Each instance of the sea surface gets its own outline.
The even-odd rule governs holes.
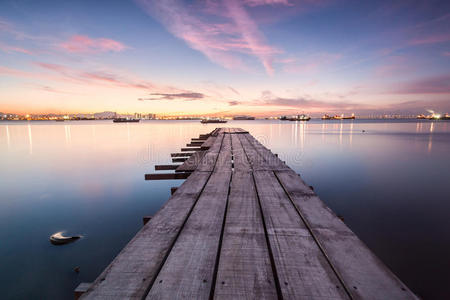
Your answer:
[[[63,122],[41,121],[0,121],[0,290],[2,299],[73,299],[73,289],[81,282],[92,282],[112,260],[142,226],[142,217],[155,214],[170,196],[170,187],[180,185],[183,180],[145,181],[144,174],[154,172],[154,164],[171,164],[170,153],[177,152],[193,137],[209,132],[219,125],[244,128],[284,160],[312,186],[316,192],[381,259],[398,276],[418,295],[426,299],[450,299],[450,121],[385,120],[363,120],[292,122],[257,120],[253,121],[230,121],[226,124],[202,124],[198,121],[146,121],[118,124],[111,121],[69,121]],[[82,235],[82,240],[63,246],[55,246],[49,243],[49,236],[58,231]],[[73,271],[78,266],[80,273]]]

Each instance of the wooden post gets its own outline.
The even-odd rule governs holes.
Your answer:
[[[87,291],[91,285],[91,283],[80,283],[76,288],[74,291],[74,296],[75,300],[79,299],[86,291],[87,293]]]
[[[145,225],[149,222],[152,217],[153,216],[144,216],[143,219],[143,225]]]

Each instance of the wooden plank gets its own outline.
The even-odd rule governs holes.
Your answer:
[[[252,146],[246,137],[242,134],[237,134],[239,135],[234,135],[239,139],[242,148],[248,158],[248,162],[250,163],[251,170],[264,170],[266,169],[264,160],[256,150],[254,146]]]
[[[202,142],[192,142],[185,145],[188,147],[197,147],[202,145],[204,143]]]
[[[80,283],[76,288],[74,291],[74,299],[76,300],[80,298],[89,288],[92,284],[93,283]]]
[[[181,179],[185,179],[189,177],[191,173],[157,173],[153,174],[145,174],[145,180],[162,180]]]
[[[176,169],[176,172],[191,172],[195,170],[205,154],[205,152],[203,151],[198,151],[193,155],[188,158],[183,164]]]
[[[223,138],[220,152],[219,152],[215,168],[215,171],[222,171],[231,172],[232,170],[232,160],[231,143],[231,139],[230,135],[223,135],[222,133]]]
[[[282,161],[269,150],[260,143],[252,136],[249,134],[238,134],[241,141],[246,144],[246,150],[252,146],[256,151],[260,155],[256,155],[255,164],[253,167],[256,170],[289,170],[290,168]],[[244,141],[247,139],[248,143]]]
[[[281,292],[284,299],[349,299],[343,286],[298,214],[272,171],[255,171],[253,174],[266,228],[275,266],[277,276],[280,283]]]
[[[177,158],[172,158],[172,162],[183,162],[187,161],[189,157],[175,157]]]
[[[194,141],[199,141],[203,142],[206,141],[206,138],[191,138],[191,141],[196,142]]]
[[[205,154],[203,158],[198,166],[196,170],[198,171],[207,172],[212,172],[214,167],[214,165],[210,162],[215,162],[217,159],[220,150],[224,135],[220,135],[215,139],[214,143]]]
[[[237,135],[233,134],[231,135],[231,139],[233,158],[234,162],[233,163],[235,172],[251,172],[251,166],[249,161],[248,160],[241,143]]]
[[[177,169],[177,168],[182,165],[177,164],[175,165],[155,165],[155,170],[173,170]]]
[[[190,153],[186,152],[182,153],[171,153],[171,157],[187,157],[193,155],[193,153],[196,153],[194,152]]]
[[[203,150],[199,147],[195,147],[197,148],[192,147],[190,148],[181,148],[182,153],[183,152],[187,151],[185,152],[192,151],[198,151]]]
[[[333,213],[301,179],[300,176],[291,170],[291,171],[276,172],[276,175],[310,228],[327,255],[332,264],[340,275],[348,289],[354,298],[363,299],[416,299],[418,298],[381,262],[348,227]]]
[[[144,226],[96,280],[86,293],[82,297],[82,299],[118,299],[131,298],[140,299],[145,296],[148,286],[154,279],[161,267],[167,255],[193,207],[210,176],[210,173],[202,172],[194,172],[189,179],[180,186],[174,196],[170,198],[154,217]]]
[[[163,267],[157,277],[146,299],[180,299],[184,298],[197,299],[209,299],[214,276],[216,261],[219,248],[222,228],[227,202],[231,172],[231,156],[225,152],[231,152],[230,143],[224,142],[219,157],[229,157],[230,161],[226,164],[224,159],[218,157],[214,170],[205,188],[180,234]]]
[[[273,273],[256,193],[251,173],[234,171],[232,178],[228,206],[216,282],[214,293],[214,299],[277,299],[277,290]],[[237,158],[233,147],[233,155]]]
[[[217,137],[216,136],[212,136],[208,138],[201,146],[202,149],[204,150],[208,150],[214,143]]]
[[[241,128],[235,128],[235,129],[234,133],[237,134],[245,134],[249,133],[249,132]]]

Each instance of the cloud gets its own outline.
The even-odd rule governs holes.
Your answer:
[[[228,88],[234,93],[237,95],[240,95],[240,93],[235,89],[230,86]]]
[[[236,106],[242,103],[238,101],[230,101],[227,103],[231,106]]]
[[[390,88],[387,92],[397,94],[450,94],[450,74],[445,74],[443,75],[434,76],[406,82],[400,83]]]
[[[85,86],[105,87],[137,90],[156,93],[179,94],[183,95],[187,98],[196,96],[200,99],[200,94],[189,94],[190,92],[185,89],[160,84],[137,77],[131,74],[122,74],[117,72],[107,71],[89,71],[78,69],[56,64],[41,62],[35,62],[34,64],[44,71],[24,71],[6,67],[0,66],[0,75],[24,78],[31,78],[38,82],[41,80],[48,80],[56,82],[69,83]]]
[[[7,53],[16,52],[24,54],[32,55],[33,53],[30,51],[26,49],[20,47],[7,45],[3,44],[0,43],[0,50],[3,51]],[[0,22],[0,26],[1,28],[1,24]]]
[[[262,64],[268,74],[273,74],[274,70],[272,65],[273,57],[281,51],[267,43],[257,24],[249,15],[240,1],[230,0],[219,2],[206,2],[206,5],[200,8],[192,6],[185,6],[181,2],[175,1],[138,0],[145,11],[159,20],[171,34],[183,40],[192,48],[204,54],[209,60],[226,68],[243,70],[248,69],[242,59],[242,54],[256,57]]]
[[[157,96],[156,97],[146,98],[139,98],[138,100],[142,101],[147,100],[172,100],[176,99],[191,100],[197,100],[205,98],[205,94],[195,92],[191,92],[187,91],[189,92],[175,93],[152,93],[149,95],[153,96]]]
[[[272,5],[282,5],[290,6],[294,5],[287,0],[243,0],[244,4],[250,6]]]
[[[119,52],[129,48],[120,42],[111,39],[103,38],[91,38],[87,36],[83,35],[74,35],[65,42],[59,44],[59,47],[70,53],[92,53],[115,52]]]
[[[282,64],[282,68],[284,72],[289,73],[314,73],[325,67],[333,64],[337,61],[342,58],[342,54],[336,53],[329,53],[324,52],[306,56],[302,56],[302,58],[290,57],[278,60],[277,62]]]
[[[408,42],[412,45],[422,45],[431,44],[442,43],[450,41],[450,34],[448,33],[443,33],[439,34],[435,34],[418,37],[413,39]]]
[[[426,108],[431,108],[437,111],[442,112],[450,111],[450,101],[446,100],[435,100],[429,99],[425,100],[401,101],[396,103],[380,104],[369,104],[354,102],[332,101],[314,99],[306,96],[292,97],[294,98],[279,97],[268,91],[264,91],[259,98],[248,103],[248,105],[257,106],[268,106],[273,107],[270,111],[274,114],[295,114],[303,111],[319,116],[325,113],[332,114],[353,113],[366,116],[371,115],[393,114],[397,113],[402,114],[410,114],[412,115],[425,112]]]
[[[252,105],[272,106],[287,107],[298,109],[351,109],[355,107],[355,103],[343,102],[329,102],[312,99],[306,96],[300,97],[291,98],[279,97],[275,95],[269,91],[263,91],[260,98],[252,102]]]

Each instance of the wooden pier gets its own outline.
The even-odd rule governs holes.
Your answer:
[[[194,138],[190,149],[193,153],[185,156],[175,152],[172,157],[187,157],[183,164],[173,167],[165,166],[155,168],[161,170],[176,170],[172,173],[144,175],[146,179],[186,179],[182,185],[172,190],[173,194],[156,215],[146,219],[146,224],[82,295],[82,299],[330,299],[418,299],[361,241],[318,197],[310,187],[289,167],[245,130],[234,128],[219,128],[210,133]]]

